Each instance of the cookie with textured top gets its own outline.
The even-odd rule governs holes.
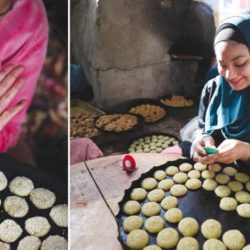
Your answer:
[[[216,238],[217,239],[221,236],[222,232],[222,228],[221,223],[214,219],[209,219],[205,221],[204,221],[201,226],[201,231],[204,237],[208,239],[212,238]]]
[[[50,250],[54,249],[59,250],[67,250],[68,248],[67,240],[64,238],[60,236],[56,235],[53,235],[48,237],[42,242],[41,249],[42,250]]]
[[[132,216],[130,216],[126,218],[123,222],[123,227],[124,231],[129,232],[130,232],[136,229],[140,229],[142,227],[143,223],[144,222],[142,217],[134,215]]]
[[[239,250],[243,248],[245,244],[246,241],[244,236],[240,231],[236,229],[232,229],[227,231],[223,234],[222,239],[227,248],[235,250]]]
[[[199,225],[196,219],[190,217],[186,217],[181,220],[178,225],[178,228],[181,234],[186,237],[191,237],[197,234],[199,229]]]
[[[28,236],[24,237],[21,241],[20,240],[17,248],[17,250],[39,250],[41,245],[41,241],[38,237],[34,236]]]
[[[38,208],[39,209],[47,209],[53,206],[56,200],[56,198],[55,194],[51,191],[47,189],[43,188],[35,188],[37,189],[33,189],[30,194],[29,197],[34,206]]]
[[[164,249],[169,249],[173,248],[177,245],[179,238],[178,232],[174,229],[172,228],[166,228],[164,229],[158,233],[156,240],[158,246],[162,247]]]
[[[138,229],[133,231],[128,234],[126,242],[127,246],[131,248],[132,249],[143,249],[148,244],[149,240],[149,236],[147,232],[143,230]]]
[[[28,196],[33,189],[34,189],[34,185],[32,180],[26,177],[22,176],[16,176],[9,184],[9,188],[11,192],[19,196]]]

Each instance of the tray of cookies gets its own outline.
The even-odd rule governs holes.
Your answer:
[[[68,223],[67,186],[62,184],[55,176],[50,175],[46,172],[36,167],[26,165],[6,155],[0,155],[0,197],[1,201],[0,226],[0,249],[16,249],[20,250],[25,249],[37,249],[68,249],[67,243],[68,231]]]
[[[189,159],[180,159],[175,161],[171,161],[159,166],[154,167],[146,173],[142,174],[140,178],[132,182],[131,187],[124,191],[124,196],[119,203],[120,210],[116,216],[119,234],[118,238],[124,249],[141,249],[145,250],[176,249],[241,249],[250,243],[250,172],[246,172],[246,169],[235,165],[227,166],[220,164],[205,165],[200,163],[196,163]]]
[[[191,98],[179,95],[173,95],[171,96],[167,96],[160,98],[160,101],[164,106],[174,108],[186,108],[194,106],[194,102]]]
[[[149,153],[159,153],[163,151],[166,148],[170,146],[178,145],[180,141],[177,137],[171,134],[167,133],[155,132],[150,132],[152,133],[147,133],[133,138],[128,144],[128,152],[131,153],[142,153],[140,152]]]

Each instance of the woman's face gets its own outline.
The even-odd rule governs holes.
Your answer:
[[[237,91],[242,90],[250,86],[250,54],[248,49],[245,45],[238,43],[234,41],[223,41],[218,43],[215,47],[215,51],[219,74],[225,78],[228,82],[232,89]]]

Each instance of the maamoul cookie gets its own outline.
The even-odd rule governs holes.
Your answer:
[[[17,196],[8,196],[4,201],[3,205],[5,212],[7,212],[11,217],[18,218],[24,217],[28,212],[29,211],[29,207],[28,204],[25,199],[22,198]]]
[[[143,249],[148,244],[149,240],[149,236],[147,232],[143,230],[137,229],[128,234],[126,242],[127,246],[131,248],[132,249]]]
[[[141,210],[144,215],[150,217],[148,216],[153,216],[159,214],[161,209],[160,205],[158,203],[154,202],[148,202],[144,204],[143,205]]]
[[[250,181],[249,180],[246,184],[246,188],[248,192],[249,191],[250,193]]]
[[[202,174],[201,174],[204,179],[213,179],[215,175],[215,172],[210,170],[206,170],[202,171]]]
[[[178,199],[176,197],[172,196],[166,196],[161,202],[161,207],[166,210],[168,209],[177,207],[178,203]]]
[[[11,192],[19,196],[28,196],[33,189],[34,189],[34,185],[32,181],[28,178],[23,176],[16,176],[9,184],[9,188]]]
[[[216,181],[212,179],[205,179],[202,185],[203,189],[204,189],[208,191],[212,191],[216,189],[217,185],[218,185]]]
[[[199,250],[199,246],[198,242],[195,238],[191,237],[185,237],[183,238],[179,241],[176,249],[179,250]]]
[[[11,250],[10,245],[6,243],[0,241],[0,249],[3,250]]]
[[[250,250],[250,244],[249,244],[245,246],[242,250]]]
[[[17,248],[17,250],[39,250],[41,245],[41,241],[38,237],[32,236],[28,236],[24,237],[21,241],[20,240]],[[1,246],[0,248],[1,250]]]
[[[187,188],[191,190],[195,190],[199,189],[202,185],[202,182],[198,179],[189,179],[185,184]]]
[[[184,185],[180,184],[175,184],[175,185],[171,187],[170,191],[172,195],[178,197],[183,196],[187,193],[187,189]]]
[[[236,208],[238,214],[242,217],[246,218],[250,218],[250,204],[244,203],[246,204],[239,204],[241,205],[237,206],[237,210]]]
[[[231,181],[227,184],[228,186],[233,192],[237,192],[243,190],[243,184],[241,182],[235,181]]]
[[[66,204],[59,204],[53,207],[52,208],[49,214],[50,217],[54,222],[57,226],[62,227],[68,227],[68,205]]]
[[[143,188],[147,190],[151,190],[157,187],[158,183],[154,178],[150,177],[146,178],[142,181],[141,185],[142,187]]]
[[[147,246],[144,248],[142,249],[145,250],[162,250],[159,246],[155,245],[151,245]]]
[[[227,250],[226,247],[223,242],[217,239],[210,239],[206,241],[205,242],[203,245],[203,250]]]
[[[160,181],[158,184],[158,188],[163,189],[161,190],[167,191],[174,185],[174,181],[171,179],[167,179]]]
[[[178,228],[181,234],[186,237],[191,237],[197,234],[199,229],[199,226],[197,221],[196,220],[196,219],[190,217],[186,217],[181,220],[178,225]]]
[[[178,167],[174,166],[170,166],[166,168],[166,172],[168,176],[174,176],[177,172],[178,174],[179,170]]]
[[[8,181],[5,175],[1,170],[0,172],[0,191],[4,190],[7,186],[8,185]]]
[[[1,221],[0,228],[0,240],[1,240],[7,243],[11,243],[16,241],[21,235],[23,231],[21,227],[14,221],[10,219],[7,219],[2,222]]]
[[[162,180],[166,178],[167,175],[165,171],[161,170],[157,170],[154,174],[154,178],[158,180]]]
[[[224,233],[222,237],[223,241],[227,248],[229,248],[231,250],[241,250],[244,246],[246,241],[244,236],[239,230],[235,229],[231,230],[230,230]]]
[[[249,176],[247,174],[243,173],[238,173],[235,175],[235,179],[240,182],[245,183],[247,183],[249,180]]]
[[[148,218],[145,223],[145,227],[148,232],[151,233],[157,233],[161,231],[164,227],[164,220],[159,216],[151,216],[153,217]]]
[[[217,196],[222,198],[223,197],[228,197],[230,195],[231,191],[229,187],[224,185],[221,185],[217,187],[216,186],[215,193]]]
[[[59,250],[66,250],[68,249],[68,245],[66,239],[62,237],[57,235],[53,235],[46,238],[42,243],[41,250],[50,250],[54,249]]]
[[[231,197],[225,197],[220,200],[220,205],[219,205],[222,210],[227,211],[232,211],[236,210],[237,206],[237,202],[236,199],[235,199]]]
[[[150,202],[151,201],[156,202],[160,202],[165,196],[165,194],[163,190],[161,189],[153,189],[155,190],[150,191],[147,196]]]
[[[140,229],[142,227],[143,223],[144,222],[142,217],[134,215],[132,216],[130,216],[126,218],[123,222],[123,228],[125,232],[130,232],[136,229]]]
[[[187,180],[188,179],[188,175],[186,173],[178,172],[180,173],[176,173],[173,177],[174,182],[180,184],[185,183]]]
[[[214,172],[219,172],[221,169],[222,168],[220,164],[216,163],[212,164],[210,164],[208,168],[210,170]]]
[[[226,184],[230,181],[230,177],[228,175],[224,174],[217,174],[215,178],[216,181],[220,184]]]
[[[229,176],[234,176],[237,172],[238,171],[234,168],[229,166],[227,168],[226,166],[223,170],[223,173],[227,174]]]
[[[200,171],[196,170],[192,170],[188,172],[188,177],[192,179],[196,179],[200,178],[201,174],[200,175]]]
[[[201,231],[204,237],[208,239],[214,238],[218,239],[221,236],[222,232],[222,228],[221,223],[214,219],[209,219],[205,221],[204,221],[201,226]]]
[[[235,196],[236,200],[240,203],[250,203],[250,194],[248,192],[244,191],[239,191],[235,193]]]
[[[35,206],[39,209],[46,209],[51,207],[54,205],[56,198],[55,194],[51,191],[47,189],[43,188],[37,188],[32,190],[29,196],[31,201],[34,205]]]
[[[178,223],[183,217],[182,211],[178,208],[169,208],[171,209],[167,210],[164,216],[167,222],[174,223]]]
[[[190,170],[194,167],[189,163],[182,163],[179,167],[180,171],[185,172],[191,171]]]
[[[131,200],[129,201],[128,201],[124,204],[123,209],[124,213],[128,215],[132,215],[136,214],[140,212],[141,207],[139,203],[139,202]]]
[[[40,237],[45,236],[49,231],[51,227],[48,221],[45,217],[39,216],[35,216],[30,218],[25,221],[25,229],[30,235]]]
[[[179,238],[178,232],[174,229],[172,228],[166,228],[164,229],[158,233],[156,240],[157,244],[158,245],[162,248],[165,249],[169,249],[173,248],[177,245]]]
[[[198,170],[199,171],[203,171],[207,169],[207,165],[203,164],[199,162],[198,162],[194,164],[194,169]]]
[[[133,200],[138,201],[144,200],[145,199],[147,195],[147,191],[145,189],[141,188],[134,188],[130,194],[130,198]]]

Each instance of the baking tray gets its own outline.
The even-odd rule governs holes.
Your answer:
[[[220,210],[219,206],[220,198],[215,195],[213,191],[207,191],[201,188],[193,191],[189,190],[185,196],[178,198],[178,206],[182,211],[184,217],[191,217],[195,218],[198,222],[200,227],[203,222],[208,219],[213,218],[219,221],[222,225],[223,234],[226,230],[234,229],[239,229],[244,235],[246,239],[246,245],[250,243],[250,219],[243,218],[238,215],[236,211],[232,211],[228,212]],[[127,216],[123,213],[122,208],[126,201],[130,200],[129,195],[132,189],[140,186],[141,181],[145,178],[152,177],[154,172],[157,170],[165,170],[169,166],[173,165],[178,166],[182,163],[187,162],[193,164],[195,163],[190,159],[181,159],[174,161],[170,161],[165,164],[158,166],[153,167],[150,171],[141,175],[137,180],[133,181],[130,187],[124,191],[124,196],[119,203],[119,211],[116,218],[118,229],[119,234],[118,239],[125,250],[129,250],[125,243],[127,236],[122,227],[122,223]],[[201,233],[200,229],[198,233],[195,237],[198,241],[201,249],[205,240]],[[165,223],[165,227],[171,227],[177,230],[178,226],[178,223],[175,224],[169,223],[164,219]],[[156,238],[157,234],[150,234],[150,244],[156,244]],[[238,171],[247,173],[249,176],[250,170],[247,171],[246,168],[236,167]],[[161,209],[160,216],[163,217],[165,213],[165,210]],[[166,196],[171,194],[169,191],[165,192]],[[146,218],[142,213],[138,214],[145,219]],[[140,204],[143,204],[148,200],[146,199]],[[179,235],[181,239],[181,235],[179,234]]]
[[[182,96],[186,99],[189,100],[191,99],[193,101],[193,105],[189,106],[182,106],[178,107],[167,105],[161,102],[161,99],[169,99],[173,97],[174,96],[178,96],[176,95],[167,95],[160,97],[157,99],[165,108],[170,109],[168,108],[177,109],[185,109],[194,107],[196,105],[196,101],[192,98],[186,95],[187,96],[181,95]]]
[[[96,122],[100,117],[105,116],[103,115],[101,115],[94,118],[94,126],[99,130],[104,133],[109,134],[122,134],[134,131],[140,128],[145,122],[145,118],[140,115],[130,113],[126,112],[119,112],[115,113],[106,113],[105,115],[109,115],[116,114],[127,114],[135,116],[138,120],[137,119],[138,123],[135,126],[131,127],[131,128],[124,131],[120,131],[118,132],[105,130],[103,127],[98,127],[96,124]]]
[[[7,155],[3,154],[0,157],[0,169],[6,176],[8,180],[8,184],[13,179],[18,176],[24,176],[30,178],[33,182],[35,188],[41,187],[46,188],[50,190],[55,193],[56,197],[56,201],[54,205],[61,204],[67,204],[67,183],[64,184],[56,177],[47,172],[36,167],[32,166],[22,163]],[[31,217],[36,216],[42,216],[47,218],[51,226],[51,228],[48,234],[40,238],[42,241],[50,235],[59,235],[67,239],[68,237],[68,229],[56,226],[49,216],[49,213],[51,208],[42,210],[36,208],[30,201],[28,197],[21,197],[25,199],[29,206],[29,211],[25,217],[19,218],[14,218],[8,215],[4,210],[1,204],[0,220],[1,222],[6,219],[11,219],[15,221],[20,225],[23,230],[22,235],[15,242],[10,244],[12,249],[17,249],[18,242],[24,237],[28,235],[24,228],[25,220]],[[6,197],[12,195],[16,195],[10,192],[8,187],[1,191],[0,192],[0,197],[2,204]]]

